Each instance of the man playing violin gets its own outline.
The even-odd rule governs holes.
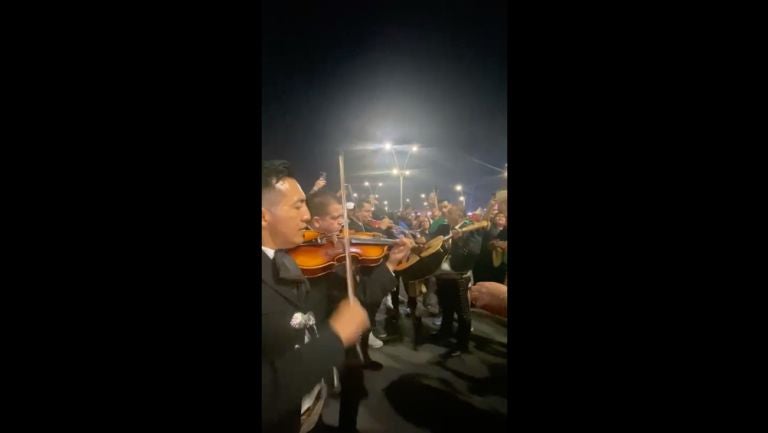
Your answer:
[[[262,431],[278,433],[302,433],[311,429],[319,419],[326,393],[323,378],[332,368],[343,365],[345,348],[352,347],[369,325],[368,314],[356,299],[341,301],[328,320],[316,320],[308,294],[309,284],[294,261],[284,250],[295,247],[303,242],[303,230],[310,219],[303,191],[292,174],[287,161],[265,161],[262,165],[262,250],[261,325]]]
[[[369,318],[373,324],[375,314],[382,300],[396,285],[395,277],[393,271],[396,265],[406,258],[413,243],[406,239],[400,239],[390,251],[386,260],[374,267],[361,267],[359,274],[361,281],[358,287],[359,291],[358,295],[369,314]],[[308,205],[312,216],[308,226],[324,236],[338,234],[343,226],[343,209],[341,203],[334,195],[322,192],[309,196]],[[356,229],[365,227],[359,223],[369,221],[371,209],[369,206],[360,206],[361,211],[356,212],[359,221],[350,221],[350,231],[364,231]],[[367,355],[367,345],[364,344],[365,349],[363,354],[367,361],[371,360]],[[342,293],[346,293],[346,284],[344,279],[344,285]],[[367,342],[366,335],[363,335],[363,342]],[[377,363],[371,361],[374,370]],[[343,271],[343,267],[338,267],[338,271]],[[310,279],[310,283],[314,283],[314,279]]]
[[[346,362],[340,374],[341,387],[339,421],[340,431],[355,431],[360,401],[366,396],[363,380],[363,369],[380,370],[383,365],[370,358],[368,346],[369,330],[362,335],[359,355],[353,346],[346,350]],[[374,323],[376,312],[382,300],[396,284],[393,270],[410,252],[410,243],[402,238],[391,249],[386,259],[376,266],[358,267],[356,292],[357,296],[368,312],[369,323]],[[341,202],[334,194],[321,192],[309,196],[307,204],[311,214],[309,225],[313,230],[326,237],[330,242],[339,243],[343,241],[335,237],[343,227],[343,210]],[[316,305],[326,304],[325,310],[330,311],[340,302],[347,297],[347,284],[344,266],[338,265],[335,271],[309,280]],[[363,213],[369,213],[371,209],[366,209]],[[364,358],[361,364],[360,355]]]
[[[354,212],[351,217],[350,228],[359,231],[372,231],[380,233],[390,238],[397,238],[396,233],[397,229],[389,218],[384,218],[379,225],[378,228],[370,226],[373,214],[373,206],[369,201],[361,200],[356,203]],[[399,283],[394,286],[390,294],[386,323],[387,331],[381,335],[381,339],[387,337],[387,333],[400,333],[399,328]],[[403,279],[402,284],[408,294],[409,292],[409,281]],[[415,242],[423,244],[426,240],[423,238],[417,238]],[[407,238],[412,239],[412,236],[407,232],[403,232]],[[415,308],[415,304],[409,303],[409,308]],[[371,322],[373,327],[375,322]],[[416,321],[413,326],[417,326]],[[417,344],[415,340],[413,344]]]
[[[360,200],[355,204],[355,208],[350,216],[349,229],[360,232],[378,232],[392,239],[397,238],[392,230],[394,224],[390,219],[385,216],[379,221],[375,222],[376,226],[373,225],[375,220],[373,220],[374,206],[369,200]]]

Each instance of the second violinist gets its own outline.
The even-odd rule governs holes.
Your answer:
[[[386,217],[383,217],[381,221],[377,221],[377,227],[373,227],[373,221],[374,206],[370,201],[364,200],[359,200],[355,205],[354,210],[350,216],[350,220],[349,229],[359,232],[377,232],[382,234],[391,239],[397,238],[392,230],[394,223]]]
[[[339,428],[344,430],[355,431],[358,408],[361,400],[367,395],[363,381],[363,369],[378,371],[383,365],[371,359],[368,345],[370,330],[361,336],[360,355],[353,346],[347,350],[345,366],[340,373],[341,394],[340,399]],[[392,246],[388,256],[377,266],[358,267],[356,274],[356,295],[367,311],[371,322],[375,322],[375,315],[383,298],[388,295],[397,282],[393,272],[396,265],[408,255],[410,250],[410,242],[401,239],[397,244]],[[338,233],[343,226],[343,206],[335,194],[320,191],[307,197],[307,205],[311,214],[310,227],[322,235],[332,235]],[[344,266],[337,266],[335,271],[309,280],[315,305],[324,305],[323,309],[327,312],[333,311],[336,305],[347,296],[346,279]]]

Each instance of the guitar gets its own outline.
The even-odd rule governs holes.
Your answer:
[[[453,233],[445,236],[437,236],[425,244],[422,248],[421,252],[415,254],[411,253],[407,259],[396,267],[394,271],[401,271],[409,268],[421,260],[433,255],[441,251],[448,252],[443,247],[445,242],[452,238]],[[463,233],[481,229],[488,227],[491,224],[487,221],[480,221],[457,230]]]

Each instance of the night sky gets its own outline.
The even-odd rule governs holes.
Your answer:
[[[262,159],[287,159],[293,164],[302,185],[308,191],[321,171],[328,172],[329,189],[339,190],[338,149],[345,148],[347,181],[357,193],[367,191],[362,182],[385,183],[377,191],[393,211],[399,204],[399,178],[390,173],[395,166],[393,155],[382,148],[386,140],[403,150],[396,153],[401,168],[411,144],[419,143],[419,151],[411,154],[407,166],[411,176],[405,177],[404,196],[420,209],[424,200],[418,197],[438,186],[440,198],[458,199],[454,184],[463,185],[469,211],[483,205],[505,181],[500,172],[481,163],[503,169],[507,160],[507,8],[504,2],[444,2],[439,6],[416,2],[401,5],[395,2],[366,2],[352,3],[314,2],[292,7],[280,1],[262,5]]]

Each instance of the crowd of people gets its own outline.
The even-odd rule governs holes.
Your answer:
[[[448,358],[469,352],[471,329],[471,305],[505,318],[507,299],[507,217],[506,190],[496,193],[484,211],[472,220],[461,203],[440,202],[434,192],[429,197],[430,211],[418,212],[409,206],[397,212],[386,212],[373,195],[348,204],[341,201],[341,192],[328,191],[324,176],[305,195],[287,161],[264,161],[262,167],[262,408],[264,432],[318,432],[323,404],[329,392],[338,392],[340,397],[339,431],[356,431],[358,405],[367,395],[363,380],[363,371],[380,371],[384,366],[371,358],[369,349],[381,347],[387,339],[400,333],[400,292],[406,292],[408,314],[414,327],[414,350],[427,339],[450,348],[442,356]],[[305,243],[307,230],[312,230],[325,242],[340,243],[339,235],[345,224],[345,209],[348,216],[346,226],[350,231],[372,233],[391,244],[382,260],[373,266],[355,266],[349,278],[341,263],[329,272],[308,278],[288,252]],[[442,261],[425,276],[404,271],[404,264],[436,243],[443,251]],[[438,331],[426,337],[423,331],[422,320],[425,311],[437,314]],[[376,332],[376,314],[383,307],[387,312],[384,327]],[[355,297],[350,299],[347,294],[350,279],[353,283]],[[437,295],[438,306],[433,305],[430,295]],[[478,219],[490,224],[478,224]]]

